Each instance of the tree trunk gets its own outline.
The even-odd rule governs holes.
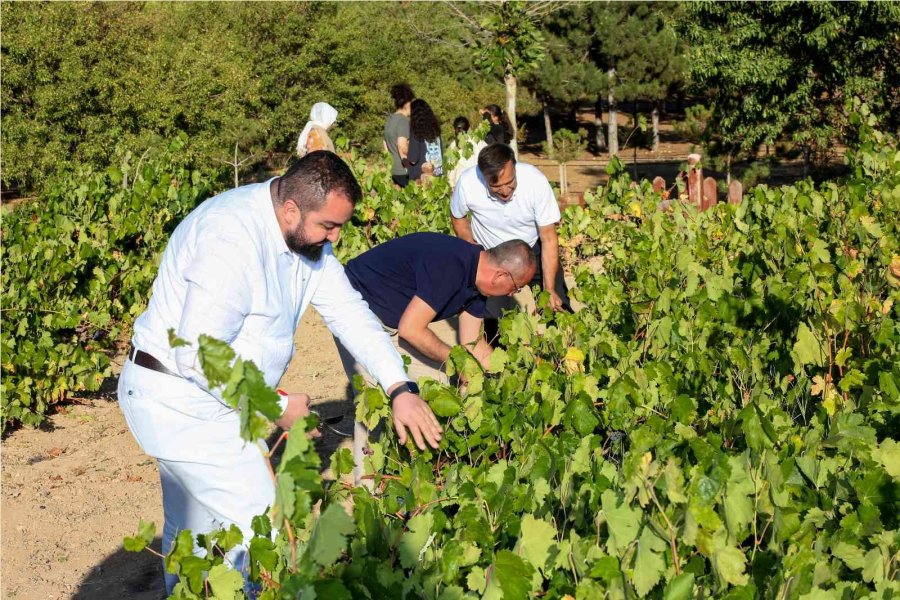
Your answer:
[[[610,67],[608,71],[609,88],[608,101],[609,112],[608,133],[608,141],[609,157],[617,156],[619,151],[618,144],[617,115],[617,107],[615,93],[615,84],[616,72],[615,67]]]
[[[235,188],[239,187],[239,182],[238,171],[239,167],[238,158],[238,143],[235,143],[234,156],[234,186]]]
[[[606,139],[603,131],[602,112],[602,98],[598,96],[595,103],[595,117],[594,121],[596,130],[595,137],[595,141],[597,148],[597,150],[601,152],[607,150]]]
[[[517,127],[516,110],[517,80],[516,76],[507,74],[504,78],[506,90],[507,108],[507,117],[512,130],[510,133],[511,136],[510,145],[515,155],[518,157],[517,136],[518,131]]]
[[[542,101],[546,141],[547,141],[548,148],[552,153],[553,149],[553,134],[549,112],[549,108],[546,101]]]
[[[810,162],[811,154],[809,145],[804,145],[803,150],[803,177],[805,178],[809,176],[810,168]]]
[[[652,124],[652,133],[653,137],[652,146],[652,152],[659,152],[659,133],[660,101],[654,101],[651,114]]]

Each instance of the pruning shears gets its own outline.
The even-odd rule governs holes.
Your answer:
[[[352,438],[354,434],[344,432],[334,428],[333,425],[341,422],[345,418],[341,415],[330,417],[323,417],[319,412],[314,409],[309,409],[309,413],[316,416],[319,419],[316,428],[319,432],[323,432],[326,429],[339,436],[348,438]],[[282,396],[288,396],[287,392],[280,388],[277,388],[277,393]]]

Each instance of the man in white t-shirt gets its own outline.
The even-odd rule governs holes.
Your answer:
[[[492,144],[479,152],[478,164],[460,175],[451,202],[452,225],[457,236],[468,241],[490,248],[510,239],[521,239],[530,245],[537,258],[538,268],[529,285],[539,285],[550,293],[550,306],[555,310],[572,311],[559,259],[558,237],[556,227],[561,217],[558,205],[547,178],[534,166],[517,162],[512,149],[504,144]],[[489,302],[488,313],[492,316],[498,316]]]

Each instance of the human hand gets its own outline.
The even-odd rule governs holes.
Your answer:
[[[296,393],[292,394],[284,394],[288,399],[288,404],[282,416],[274,422],[285,431],[289,431],[298,418],[305,417],[310,414],[310,407],[311,399],[307,394],[301,393]],[[321,436],[321,432],[317,429],[313,429],[307,433],[311,438],[317,438]]]
[[[407,430],[408,428],[419,450],[426,450],[425,440],[433,448],[437,448],[441,438],[442,429],[436,418],[427,403],[417,395],[410,392],[406,392],[397,396],[392,403],[392,414],[393,422],[400,443],[405,444],[408,437]]]
[[[549,292],[549,304],[553,311],[560,311],[564,310],[563,302],[560,296],[556,292],[556,291],[551,289]]]

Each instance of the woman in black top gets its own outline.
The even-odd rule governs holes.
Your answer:
[[[508,121],[499,106],[495,104],[485,105],[481,112],[484,119],[490,123],[490,129],[488,133],[485,137],[485,141],[488,145],[498,143],[508,144],[511,139],[511,134]]]
[[[407,167],[410,180],[421,180],[423,173],[438,176],[443,175],[443,148],[440,133],[440,123],[427,102],[421,99],[416,99],[411,104],[409,152],[407,158]]]

